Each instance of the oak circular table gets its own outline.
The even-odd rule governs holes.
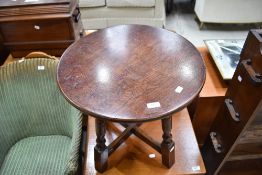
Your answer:
[[[73,44],[65,51],[60,60],[57,71],[57,79],[58,85],[62,93],[71,104],[87,115],[90,115],[96,118],[96,127],[97,143],[94,149],[95,159],[95,167],[97,171],[104,172],[107,168],[108,156],[126,139],[133,133],[162,154],[162,163],[169,168],[175,163],[175,146],[171,132],[172,114],[187,106],[199,93],[205,81],[205,66],[202,57],[194,46],[188,41],[176,33],[163,29],[140,25],[122,25],[100,30],[84,37]],[[163,133],[163,140],[161,144],[157,144],[140,132],[139,127],[143,122],[157,120],[161,118]],[[120,123],[127,128],[117,139],[107,146],[105,144],[106,121],[112,121]]]

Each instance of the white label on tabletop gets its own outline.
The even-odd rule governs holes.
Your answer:
[[[155,154],[149,154],[149,158],[155,158],[156,157]]]
[[[147,108],[151,109],[152,108],[156,108],[161,107],[160,103],[158,102],[153,102],[151,103],[147,103]]]
[[[20,63],[24,61],[24,58],[23,58],[19,60],[18,59],[18,63]]]
[[[38,0],[26,0],[23,2],[36,2],[40,0]]]
[[[242,77],[239,75],[238,76],[238,81],[241,82],[242,81]]]
[[[200,170],[200,166],[195,166],[191,168],[193,169],[191,170],[195,171],[199,171]]]
[[[175,147],[173,146],[170,151],[171,153],[173,151]]]
[[[177,93],[181,93],[183,91],[183,87],[179,86],[175,89],[176,94]]]
[[[34,27],[36,30],[40,30],[40,26],[36,25],[34,25]]]
[[[38,66],[38,70],[44,70],[45,68],[45,66]]]

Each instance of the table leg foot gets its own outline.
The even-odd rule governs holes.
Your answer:
[[[100,149],[96,147],[94,149],[95,168],[98,172],[102,173],[107,170],[108,162],[108,150],[107,148],[103,150]]]
[[[162,164],[166,166],[167,168],[171,168],[172,166],[175,162],[175,145],[173,144],[161,144],[162,160]]]
[[[106,140],[105,139],[106,128],[106,124],[104,120],[96,119],[96,133],[97,137],[96,141],[96,145],[94,149],[94,155],[95,163],[95,167],[98,172],[102,173],[107,169],[108,163],[108,148],[105,144]]]
[[[163,165],[164,165],[169,168],[175,163],[175,144],[173,140],[172,141],[172,136],[171,132],[172,128],[172,116],[170,116],[170,117],[162,119],[163,139],[162,144],[161,142],[161,147],[162,161]]]

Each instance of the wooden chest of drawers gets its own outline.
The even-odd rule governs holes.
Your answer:
[[[83,30],[77,0],[21,0],[11,1],[0,2],[0,32],[3,38],[4,46],[9,49],[13,57],[22,57],[33,51],[42,51],[51,55],[60,56],[68,46],[81,37]]]
[[[262,75],[262,55],[261,51],[262,39],[262,30],[251,30],[249,33],[240,56],[240,60],[221,105],[210,129],[209,135],[205,141],[201,150],[207,170],[207,175],[224,174],[222,175],[233,174],[241,175],[244,174],[261,174],[262,170]]]

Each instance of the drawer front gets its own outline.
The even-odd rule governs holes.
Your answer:
[[[252,154],[259,154],[261,153],[258,145],[252,144],[239,144],[239,137],[241,133],[246,130],[245,126],[248,126],[254,119],[262,108],[262,64],[261,46],[262,40],[261,35],[252,30],[249,34],[241,55],[241,59],[238,65],[225,97],[225,103],[221,106],[210,131],[210,137],[208,137],[202,148],[202,154],[207,167],[207,174],[217,174],[224,163],[224,161],[231,160],[235,160],[243,157],[243,155],[238,156],[243,153],[245,158],[247,153],[254,157]],[[246,148],[251,149],[251,151],[247,152]],[[235,150],[231,156],[230,155],[232,150]]]
[[[211,133],[215,133],[215,136],[211,137],[212,136],[208,137],[202,149],[203,157],[208,168],[209,174],[213,174],[226,156],[227,155],[237,139],[237,138],[247,123],[251,118],[252,114],[260,103],[261,99],[262,86],[258,86],[251,81],[249,75],[242,66],[238,66],[226,95],[224,104],[220,109],[211,129]]]
[[[254,81],[251,74],[246,70],[245,65],[244,67],[242,63],[245,61],[241,61],[235,73],[230,87],[227,92],[226,97],[227,98],[233,101],[233,104],[235,112],[239,113],[240,121],[241,125],[245,125],[246,121],[247,122],[261,99],[262,84],[260,83],[261,79],[262,78],[257,78],[258,81]],[[260,72],[256,72],[260,74],[262,73]]]
[[[22,21],[16,21],[1,23],[0,26],[1,33],[3,34],[5,44],[6,43],[20,42],[41,41],[48,41],[69,40],[74,39],[73,33],[71,30],[70,19],[63,18],[65,19],[53,19]]]
[[[75,41],[73,40],[67,40],[63,41],[58,41],[42,42],[38,42],[40,43],[35,42],[20,44],[8,45],[7,47],[11,52],[12,56],[16,58],[20,58],[25,56],[31,52],[40,51],[41,51],[54,56],[61,56],[62,54],[66,49],[68,47]]]

